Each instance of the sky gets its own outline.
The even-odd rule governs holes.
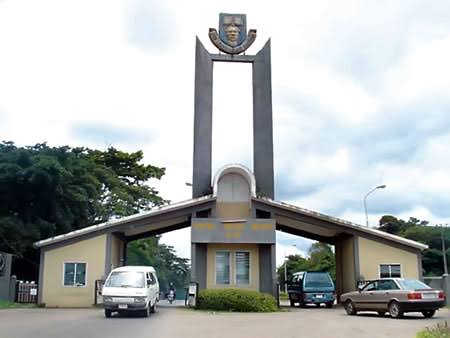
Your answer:
[[[189,199],[191,194],[192,161],[195,35],[212,54],[217,52],[208,37],[208,28],[218,28],[219,12],[247,14],[247,29],[256,28],[259,35],[247,54],[256,54],[270,37],[272,45],[272,75],[275,177],[275,199],[365,225],[364,195],[378,185],[385,184],[387,188],[374,191],[367,199],[370,226],[376,226],[381,215],[390,214],[403,219],[414,217],[436,224],[450,223],[450,67],[450,0],[412,0],[274,1],[92,0],[0,0],[0,140],[13,141],[20,146],[46,142],[53,146],[68,145],[105,149],[110,146],[129,151],[143,150],[146,163],[167,168],[161,181],[151,182],[164,198],[174,202]],[[225,163],[241,163],[252,168],[252,97],[250,64],[214,64],[213,129],[213,173]],[[277,232],[277,264],[281,263],[285,254],[306,254],[311,241]],[[189,228],[164,235],[162,241],[173,246],[181,256],[189,257]]]

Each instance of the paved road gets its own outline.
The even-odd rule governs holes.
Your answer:
[[[165,305],[157,307],[157,312],[149,318],[123,317],[105,319],[101,310],[95,309],[30,309],[0,310],[0,338],[101,338],[105,337],[112,338],[223,338],[273,338],[306,337],[310,338],[335,337],[378,337],[412,338],[420,328],[433,325],[444,320],[450,320],[450,311],[446,309],[440,310],[435,318],[425,319],[418,314],[409,315],[404,319],[396,320],[369,315],[347,316],[341,308],[329,309],[293,309],[292,311],[267,314],[219,313],[188,310],[183,308]]]

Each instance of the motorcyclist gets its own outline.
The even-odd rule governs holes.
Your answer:
[[[167,294],[171,293],[169,292],[172,291],[173,291],[174,297],[175,300],[176,298],[176,289],[172,282],[171,283],[170,281],[169,286]]]

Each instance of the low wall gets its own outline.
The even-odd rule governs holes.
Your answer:
[[[429,286],[436,289],[441,289],[445,292],[446,296],[446,305],[450,305],[450,275],[443,275],[439,277],[423,277],[423,281]]]
[[[8,277],[0,277],[0,300],[15,302],[16,288],[16,284],[17,280],[15,276],[10,276],[12,277],[6,276]]]

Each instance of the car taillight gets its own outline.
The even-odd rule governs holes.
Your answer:
[[[440,291],[439,294],[438,298],[439,297],[441,299],[445,299],[446,297],[445,292],[444,291]]]
[[[422,294],[418,292],[410,292],[408,295],[408,299],[413,300],[422,299]]]

